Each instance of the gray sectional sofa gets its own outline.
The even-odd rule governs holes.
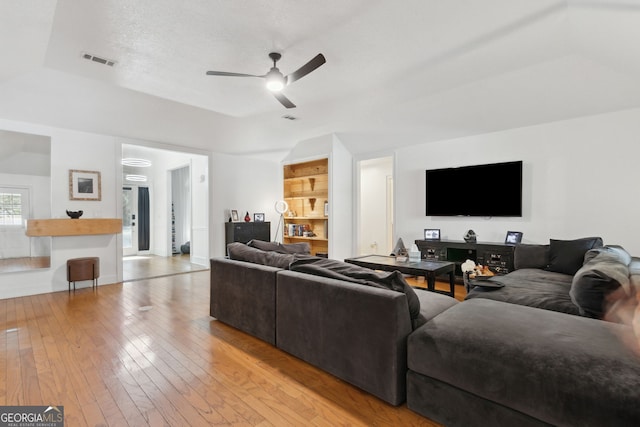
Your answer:
[[[292,247],[280,245],[274,247],[251,241],[267,251],[237,243],[228,244],[229,259],[213,257],[210,261],[211,289],[210,316],[263,340],[372,394],[393,405],[398,405],[406,401],[407,337],[414,329],[459,302],[447,296],[410,288],[399,273],[377,273],[367,269],[342,262],[309,256],[296,250],[288,254]]]
[[[468,294],[465,301],[439,315],[410,335],[408,347],[408,379],[407,404],[410,409],[449,426],[536,426],[549,425],[572,426],[625,426],[640,425],[640,354],[637,339],[631,326],[602,319],[615,320],[617,303],[635,300],[640,291],[640,260],[631,257],[620,247],[602,247],[601,238],[553,242],[548,245],[521,245],[516,248],[516,271],[493,279],[504,284],[503,288],[475,287]]]
[[[623,426],[640,425],[640,324],[635,334],[628,322],[615,323],[629,314],[629,305],[620,301],[632,301],[631,310],[637,310],[637,298],[640,293],[640,259],[633,258],[620,247],[603,246],[600,238],[569,241],[551,241],[549,245],[519,245],[516,249],[516,272],[494,278],[506,283],[502,289],[473,288],[464,302],[426,291],[407,289],[400,273],[376,273],[366,269],[350,270],[342,262],[311,257],[294,249],[260,244],[261,250],[236,243],[229,250],[230,259],[211,259],[211,316],[266,341],[396,406],[406,400],[408,408],[447,426]]]

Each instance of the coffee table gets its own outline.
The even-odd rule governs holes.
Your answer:
[[[378,255],[366,255],[363,256],[345,259],[345,262],[376,270],[391,271],[399,271],[404,274],[419,276],[425,276],[428,291],[440,293],[455,297],[455,263],[451,262],[429,260],[413,261],[409,260],[404,262],[397,261],[395,257]],[[436,276],[449,274],[450,292],[436,290],[435,287]]]

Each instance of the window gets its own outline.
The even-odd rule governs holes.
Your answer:
[[[23,188],[4,188],[0,187],[0,226],[23,226],[23,219],[28,218],[28,190]]]

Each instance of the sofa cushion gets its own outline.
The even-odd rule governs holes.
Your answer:
[[[569,295],[573,276],[539,269],[520,269],[503,276],[496,276],[490,280],[505,285],[500,288],[490,288],[476,287],[471,290],[465,298],[467,300],[478,298],[488,299],[533,307],[575,315],[579,315],[579,309],[572,301]]]
[[[290,244],[284,244],[277,242],[269,242],[253,239],[247,243],[247,245],[264,251],[272,251],[285,254],[310,254],[310,247],[309,243],[305,242],[294,243]]]
[[[415,288],[415,292],[420,302],[420,313],[418,317],[414,322],[414,329],[417,328],[426,323],[444,311],[459,303],[459,301],[452,297],[445,295],[429,291],[423,288]]]
[[[227,252],[230,259],[235,260],[249,262],[262,265],[285,269],[289,269],[289,265],[294,259],[294,254],[283,254],[271,251],[264,251],[239,242],[235,242],[227,245]]]
[[[514,251],[514,267],[516,270],[526,268],[531,268],[546,269],[549,264],[549,255],[550,245],[519,244],[516,244]]]
[[[420,302],[414,290],[406,281],[401,273],[397,271],[391,272],[377,272],[371,269],[336,260],[317,257],[301,257],[296,255],[296,260],[290,264],[290,270],[326,277],[338,279],[369,286],[383,288],[405,293],[409,307],[409,309],[412,320],[417,319],[420,314]]]
[[[618,426],[637,425],[640,418],[640,360],[619,338],[633,333],[630,327],[578,316],[569,316],[554,312],[484,300],[473,300],[458,304],[439,315],[412,333],[408,339],[408,366],[411,371],[432,378],[498,405],[514,409],[552,425],[571,426]],[[491,422],[484,418],[473,425],[521,425]]]
[[[588,251],[584,258],[588,260],[578,271],[573,279],[570,291],[570,296],[575,305],[578,306],[581,315],[599,319],[603,319],[606,309],[606,299],[607,295],[621,287],[626,295],[630,293],[629,270],[628,264],[632,261],[630,255],[623,249],[619,247],[604,247]]]
[[[574,275],[582,266],[584,262],[584,258],[587,251],[593,248],[602,246],[602,239],[599,237],[590,237],[572,240],[560,240],[550,239],[549,260],[548,270],[551,271],[570,275]]]

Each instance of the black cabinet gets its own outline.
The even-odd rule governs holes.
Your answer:
[[[457,276],[463,276],[459,266],[469,258],[477,264],[487,265],[489,269],[498,274],[506,274],[514,270],[513,258],[515,245],[500,243],[469,243],[462,241],[439,241],[417,240],[415,242],[421,252],[422,259],[428,259],[454,262],[456,266],[455,272]]]
[[[226,252],[226,244],[237,242],[246,243],[253,239],[266,241],[270,241],[270,222],[227,222],[225,225],[225,254]]]

